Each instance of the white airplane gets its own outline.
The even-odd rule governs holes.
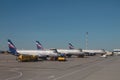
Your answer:
[[[69,49],[58,49],[56,50],[60,53],[64,53],[66,56],[71,57],[72,55],[80,57],[84,57],[84,52],[82,52],[82,49],[74,49],[74,47],[70,42],[69,45]]]
[[[113,52],[113,54],[118,56],[119,54],[120,56],[120,49],[114,49]]]
[[[43,57],[49,57],[47,56],[52,57],[57,57],[58,55],[58,54],[51,50],[20,50],[16,49],[15,45],[13,44],[11,40],[8,39],[8,45],[10,53],[14,55],[24,54],[29,55],[36,55],[40,57],[40,58]]]
[[[82,52],[82,49],[74,49],[74,47],[70,42],[69,45],[69,49],[49,49],[52,50],[57,53],[61,55],[66,55],[67,57],[71,57],[73,55],[80,57],[84,57],[84,52]],[[39,41],[36,41],[37,49],[40,50],[44,49],[42,45]]]
[[[105,50],[101,49],[102,50],[94,50],[88,49],[90,50],[83,50],[83,53],[84,51],[86,55],[91,56],[95,55],[96,54],[105,54],[106,53]]]
[[[65,54],[66,56],[71,57],[73,55],[80,57],[84,57],[84,52],[83,52],[79,49],[57,49],[58,52],[61,53]]]

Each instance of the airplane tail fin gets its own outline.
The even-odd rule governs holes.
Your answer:
[[[70,42],[69,45],[69,49],[74,49],[74,47]]]
[[[42,45],[39,41],[36,41],[36,45],[38,50],[43,50],[44,49]]]
[[[17,51],[15,46],[9,38],[8,40],[8,45],[10,53],[14,55],[18,55]]]

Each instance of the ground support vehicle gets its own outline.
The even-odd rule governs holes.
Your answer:
[[[20,54],[22,55],[18,55],[16,59],[16,60],[20,62],[33,61],[38,61],[38,56],[32,55],[26,55]]]

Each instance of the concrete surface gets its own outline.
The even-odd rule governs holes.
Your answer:
[[[120,56],[111,56],[106,58],[102,58],[99,56],[91,56],[84,58],[74,58],[76,57],[71,58],[67,58],[67,60],[66,62],[52,61],[47,61],[29,62],[18,62],[14,59],[16,59],[16,57],[12,55],[0,54],[0,80],[120,80],[120,75],[119,77],[120,71],[119,67],[120,65]]]

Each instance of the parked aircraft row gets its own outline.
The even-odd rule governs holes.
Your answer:
[[[71,45],[69,42],[69,48],[71,49],[44,49],[40,42],[38,41],[36,41],[36,45],[38,50],[18,50],[9,38],[8,43],[8,45],[10,53],[12,53],[14,55],[23,54],[32,55],[36,55],[40,57],[54,57],[62,55],[65,55],[71,57],[69,56],[75,55],[80,57],[84,57],[84,53],[80,50],[82,49],[73,49],[72,43]]]
[[[69,49],[44,49],[42,45],[39,41],[36,41],[36,44],[37,50],[18,50],[15,45],[14,45],[10,39],[8,39],[8,45],[10,53],[12,53],[14,55],[24,54],[31,55],[36,55],[40,57],[41,58],[53,57],[62,56],[60,55],[70,57],[73,55],[80,57],[84,57],[84,55],[94,55],[96,53],[106,53],[102,50],[95,50],[97,51],[93,50],[86,50],[78,49],[74,49],[74,47],[70,42],[69,45]]]
[[[69,45],[69,49],[57,49],[56,48],[57,52],[66,54],[69,58],[70,57],[73,55],[80,57],[83,57],[83,55],[91,55],[100,54],[104,54],[105,52],[105,50],[104,49],[98,50],[89,50],[75,49],[74,47],[70,42]],[[37,47],[37,49],[43,50],[44,49],[42,45],[39,41],[36,41]],[[53,50],[55,49],[50,49]]]

